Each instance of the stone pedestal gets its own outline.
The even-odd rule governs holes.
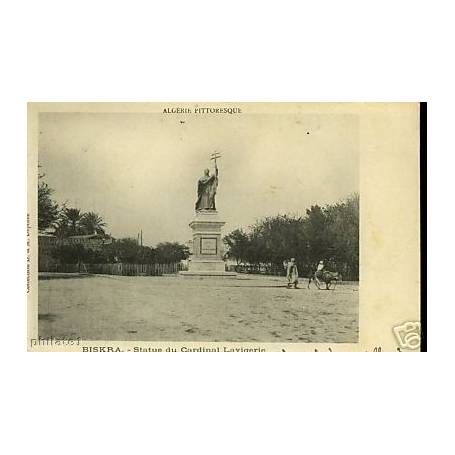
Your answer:
[[[202,210],[197,212],[194,219],[189,225],[193,232],[193,253],[189,262],[188,271],[179,272],[184,276],[216,276],[227,277],[236,276],[236,272],[225,272],[225,263],[223,260],[223,248],[221,228],[226,224],[219,219],[217,210]]]

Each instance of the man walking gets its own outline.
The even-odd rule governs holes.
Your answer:
[[[323,260],[320,260],[317,266],[317,268],[314,274],[314,277],[319,287],[321,283],[320,284],[320,279],[322,279],[323,278],[324,268],[325,267],[324,262]]]
[[[291,288],[293,285],[295,289],[297,289],[298,279],[298,271],[297,266],[295,262],[295,258],[291,258],[287,266],[287,279],[288,281],[287,288]]]

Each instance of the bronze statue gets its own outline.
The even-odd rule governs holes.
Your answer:
[[[209,169],[205,169],[204,174],[205,175],[198,180],[197,194],[198,196],[195,206],[196,211],[203,210],[216,210],[215,199],[216,192],[218,184],[218,170],[217,166],[216,159],[221,157],[221,155],[216,153],[212,154],[211,160],[214,160],[215,168],[214,174],[210,175]]]

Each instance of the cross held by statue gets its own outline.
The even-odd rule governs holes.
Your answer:
[[[215,153],[212,153],[210,160],[214,160],[214,163],[216,167],[216,160],[219,158],[221,158],[221,154],[217,152],[213,152]]]

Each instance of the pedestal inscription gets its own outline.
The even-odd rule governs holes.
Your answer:
[[[218,250],[217,239],[215,236],[214,238],[208,237],[201,237],[200,240],[200,248],[201,254],[206,255],[215,255],[216,257]]]

